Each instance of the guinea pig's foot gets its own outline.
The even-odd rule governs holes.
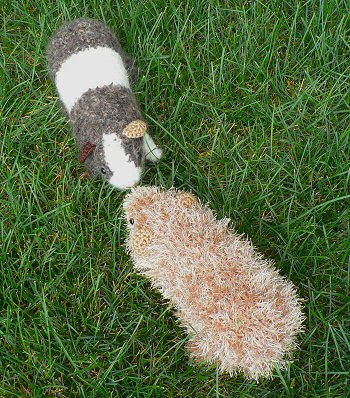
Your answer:
[[[161,158],[163,153],[162,149],[155,144],[151,136],[147,133],[144,136],[144,148],[145,156],[146,160],[151,162],[154,163],[158,162]]]

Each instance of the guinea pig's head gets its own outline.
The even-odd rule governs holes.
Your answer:
[[[113,133],[102,134],[100,141],[96,143],[84,142],[80,155],[80,161],[84,162],[92,175],[99,176],[109,181],[110,184],[119,189],[127,189],[133,187],[139,183],[142,175],[144,164],[143,136],[147,130],[147,124],[141,120],[135,120],[127,125],[123,130],[121,136]]]
[[[200,203],[196,196],[188,192],[177,191],[174,189],[166,190],[156,187],[144,187],[140,186],[132,189],[130,193],[126,195],[123,206],[125,219],[129,234],[127,244],[129,251],[134,255],[141,257],[146,256],[152,252],[152,246],[163,240],[164,236],[170,236],[174,233],[181,232],[191,216],[191,209],[200,207]]]

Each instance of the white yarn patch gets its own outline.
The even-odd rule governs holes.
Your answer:
[[[121,139],[115,134],[103,134],[103,144],[106,164],[112,172],[113,174],[109,181],[114,186],[120,189],[125,189],[130,188],[137,184],[140,180],[142,172],[142,168],[136,167],[134,163],[124,151]]]
[[[121,57],[117,52],[110,48],[101,47],[89,48],[72,55],[65,60],[56,74],[56,84],[59,95],[69,113],[76,102],[87,90],[112,84],[119,85],[130,88],[127,72]]]
[[[151,136],[147,133],[146,133],[143,138],[143,147],[146,159],[154,163],[158,162],[161,159],[162,155],[162,149],[155,144]]]

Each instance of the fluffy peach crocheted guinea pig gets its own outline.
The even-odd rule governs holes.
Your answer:
[[[173,190],[166,191],[155,187],[136,187],[125,197],[124,208],[129,232],[127,247],[133,259],[136,270],[148,277],[152,283],[177,310],[176,314],[189,333],[188,349],[195,359],[217,364],[221,371],[233,374],[241,371],[246,377],[256,379],[262,376],[271,376],[275,367],[284,368],[287,364],[291,352],[296,346],[296,336],[302,329],[303,316],[300,303],[293,284],[280,275],[271,262],[265,259],[256,251],[248,240],[229,229],[229,219],[217,220],[212,210],[205,206],[191,193]]]

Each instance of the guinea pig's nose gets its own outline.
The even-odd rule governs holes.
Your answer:
[[[135,168],[134,163],[128,162],[126,165],[127,167],[119,172],[114,173],[109,180],[110,183],[118,189],[124,190],[129,189],[133,187],[138,184],[141,180],[142,170],[141,168]]]

